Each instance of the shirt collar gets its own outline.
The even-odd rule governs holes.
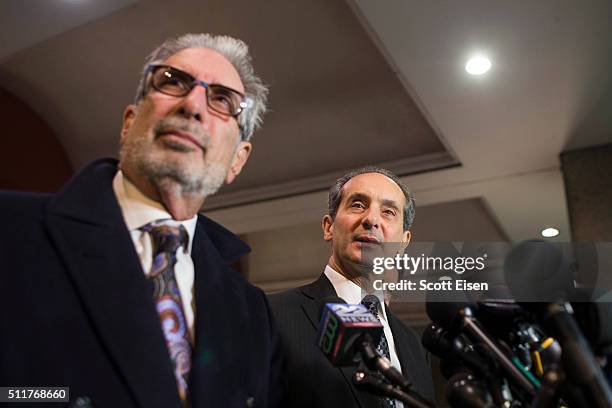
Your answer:
[[[325,276],[327,277],[333,286],[338,296],[343,299],[349,304],[359,304],[363,298],[367,293],[358,285],[341,274],[328,265],[327,265],[324,271]],[[382,311],[381,315],[382,319],[387,320],[384,299],[384,295],[382,291],[377,291],[373,293],[379,300]]]
[[[153,221],[159,220],[168,219],[170,224],[182,224],[188,233],[189,239],[188,252],[191,253],[193,238],[197,222],[197,213],[193,218],[182,221],[175,221],[163,206],[159,203],[146,197],[140,190],[123,175],[121,170],[118,170],[113,180],[113,189],[121,210],[125,222],[129,230],[133,231]]]

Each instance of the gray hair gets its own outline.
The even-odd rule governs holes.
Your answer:
[[[415,214],[415,200],[405,184],[394,173],[382,168],[374,166],[366,166],[350,171],[341,177],[330,187],[328,195],[328,214],[334,219],[336,215],[342,199],[343,187],[347,182],[356,176],[367,173],[378,173],[387,177],[396,183],[400,188],[405,196],[406,204],[403,210],[403,227],[404,231],[408,231],[413,222]]]
[[[266,111],[266,106],[268,90],[260,78],[256,76],[247,44],[238,39],[223,35],[203,34],[186,34],[180,37],[167,39],[148,56],[142,71],[135,99],[136,104],[141,101],[146,92],[146,71],[148,65],[161,63],[174,54],[184,49],[191,48],[205,48],[213,50],[224,56],[234,67],[238,73],[244,86],[246,96],[253,101],[248,108],[241,112],[237,119],[240,126],[242,140],[249,141],[255,129],[259,128],[263,122],[263,116]]]

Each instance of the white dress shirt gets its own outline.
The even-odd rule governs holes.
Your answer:
[[[177,250],[177,262],[175,266],[175,275],[180,292],[187,325],[193,341],[194,310],[193,305],[194,265],[191,257],[192,243],[197,221],[197,215],[190,219],[183,221],[175,221],[161,204],[148,198],[137,189],[119,170],[113,180],[113,189],[122,212],[124,220],[130,233],[145,275],[149,274],[152,264],[152,244],[149,234],[138,229],[155,220],[168,220],[167,225],[177,225],[182,224],[188,233],[189,240],[187,253],[181,250]]]
[[[328,264],[325,269],[324,273],[333,286],[338,296],[347,302],[347,304],[360,304],[362,300],[367,294],[362,288],[329,266]],[[394,340],[386,315],[386,306],[384,300],[384,294],[380,291],[373,293],[379,300],[379,314],[379,318],[383,326],[384,333],[388,343],[391,365],[395,367],[398,371],[403,372],[398,358]],[[399,401],[395,400],[395,407],[402,408],[405,406]]]

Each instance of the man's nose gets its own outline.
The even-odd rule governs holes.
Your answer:
[[[207,107],[207,96],[205,87],[196,85],[188,94],[184,96],[178,106],[177,113],[188,119],[192,118],[202,123],[207,119],[208,112]]]
[[[371,208],[369,208],[367,212],[364,214],[364,218],[362,220],[362,224],[366,230],[367,229],[379,228],[379,225],[380,221],[378,213],[375,209]]]

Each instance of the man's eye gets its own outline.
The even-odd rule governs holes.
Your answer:
[[[209,94],[209,103],[213,108],[226,114],[234,114],[238,110],[239,102],[234,99],[234,95],[228,90],[222,87],[212,85],[208,90]]]
[[[216,94],[211,96],[211,102],[212,102],[216,104],[223,105],[228,108],[232,106],[232,102],[230,98],[226,95],[220,94]]]
[[[164,77],[163,79],[162,77],[161,83],[162,85],[179,86],[183,84],[183,82],[177,78],[173,77]]]
[[[396,214],[396,212],[392,210],[384,210],[383,213],[390,216],[395,216]]]
[[[178,76],[172,75],[168,73],[164,73],[164,75],[158,78],[158,86],[164,88],[188,89],[188,86],[185,81]]]
[[[352,203],[351,207],[356,208],[365,208],[365,206],[360,202],[355,202],[353,203]]]

